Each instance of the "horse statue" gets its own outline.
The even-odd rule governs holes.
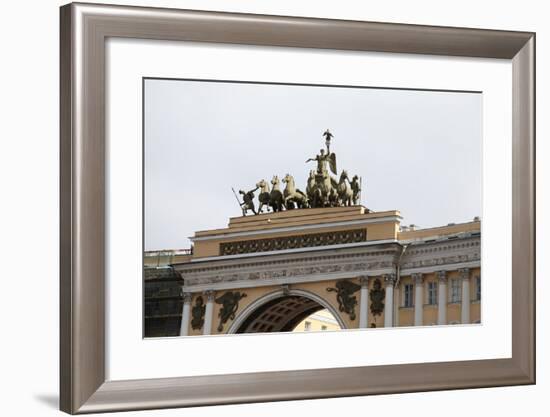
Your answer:
[[[263,211],[263,207],[267,205],[267,211],[269,211],[271,195],[270,192],[269,184],[263,179],[256,183],[256,187],[260,188],[260,195],[259,193],[258,198],[259,204],[258,213],[262,213]]]
[[[339,205],[339,201],[337,189],[337,184],[333,177],[332,179],[331,177],[331,190],[328,197],[328,205],[331,207],[338,207]]]
[[[270,195],[270,201],[269,203],[272,208],[274,212],[282,211],[284,207],[284,199],[283,194],[280,189],[280,184],[279,179],[276,174],[271,180],[272,188]]]
[[[343,170],[340,177],[337,187],[338,197],[339,201],[339,205],[344,206],[351,206],[353,200],[354,194],[352,189],[350,185],[348,175],[346,170]]]
[[[308,179],[308,184],[306,190],[306,194],[310,203],[310,207],[318,208],[321,207],[333,207],[338,205],[337,181],[325,170],[324,172],[320,172],[313,170],[311,170]]]
[[[318,207],[334,207],[338,205],[338,197],[337,188],[338,184],[334,178],[326,171],[322,173],[315,173],[317,187],[321,190],[321,205]]]
[[[291,209],[295,208],[295,203],[298,208],[305,208],[309,206],[308,201],[307,195],[300,190],[296,188],[294,178],[290,174],[286,174],[282,181],[286,184],[286,186],[283,192],[285,208]]]
[[[317,186],[316,177],[316,170],[310,170],[309,176],[307,181],[306,194],[308,198],[311,207],[322,207],[322,194],[321,189]]]

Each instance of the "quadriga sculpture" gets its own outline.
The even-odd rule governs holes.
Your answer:
[[[356,174],[350,182],[347,170],[342,171],[338,180],[332,176],[331,171],[335,176],[337,172],[336,154],[330,151],[330,144],[333,136],[327,128],[323,135],[326,139],[326,152],[324,148],[313,158],[306,159],[306,163],[313,161],[317,163],[316,169],[310,170],[305,193],[297,188],[293,176],[287,173],[283,179],[286,187],[282,193],[278,175],[273,175],[271,182],[272,188],[264,178],[258,182],[255,189],[248,192],[240,191],[243,196],[243,202],[236,196],[244,216],[250,211],[260,215],[266,206],[268,212],[270,207],[273,212],[278,212],[284,209],[305,208],[311,207],[315,208],[348,206],[360,204],[361,188],[361,180]],[[259,205],[257,213],[253,202],[254,194],[257,189],[261,189],[258,198]]]

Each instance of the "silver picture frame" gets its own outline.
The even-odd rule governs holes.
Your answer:
[[[535,384],[535,33],[291,17],[71,3],[60,8],[60,309],[60,409],[70,414],[207,405],[336,397],[392,393],[530,384]],[[512,254],[512,358],[306,370],[118,381],[106,380],[105,322],[105,224],[105,42],[110,37],[331,49],[495,58],[511,61],[513,69]]]

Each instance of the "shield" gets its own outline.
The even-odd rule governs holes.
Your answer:
[[[335,156],[335,153],[331,153],[328,157],[329,164],[330,170],[331,170],[333,174],[337,175],[336,154]]]

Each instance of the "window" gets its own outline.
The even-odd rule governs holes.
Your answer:
[[[310,331],[311,329],[311,322],[307,321],[306,321],[304,325],[304,330],[306,331]]]
[[[452,279],[451,282],[451,292],[450,301],[451,303],[455,303],[460,301],[460,280],[456,279]]]
[[[404,307],[412,307],[413,305],[413,284],[405,284],[404,287]]]
[[[480,301],[481,299],[481,283],[480,278],[478,275],[475,279],[475,299],[476,301]]]
[[[327,326],[326,325],[322,325],[321,328],[322,332],[323,331],[327,330]]]
[[[428,303],[429,305],[433,305],[437,304],[437,283],[433,281],[428,283]]]

